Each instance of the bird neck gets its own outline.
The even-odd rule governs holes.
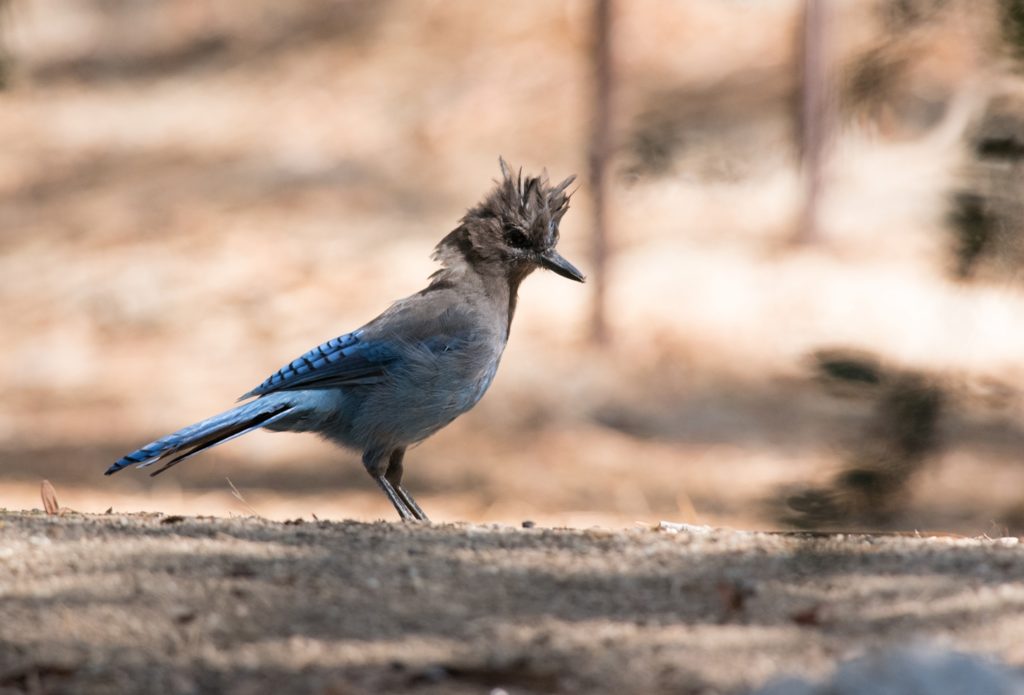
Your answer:
[[[516,306],[519,286],[532,269],[506,263],[480,253],[473,245],[466,230],[461,227],[450,234],[436,247],[434,256],[443,266],[431,276],[431,283],[423,292],[447,288],[459,288],[465,296],[476,297],[485,304],[492,315],[504,317],[505,338],[507,339]]]

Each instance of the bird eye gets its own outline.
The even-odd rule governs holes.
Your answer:
[[[530,241],[526,234],[520,229],[513,227],[507,227],[505,231],[506,240],[509,245],[518,248],[523,248],[529,246]]]

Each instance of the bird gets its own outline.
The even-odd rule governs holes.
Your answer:
[[[440,265],[424,289],[397,301],[362,327],[322,343],[286,365],[239,398],[240,405],[162,437],[117,460],[104,473],[110,475],[130,466],[141,468],[163,464],[150,474],[156,475],[201,452],[257,429],[314,433],[342,447],[360,452],[365,469],[404,521],[430,521],[402,483],[405,449],[429,437],[472,408],[483,397],[494,378],[509,337],[520,283],[536,269],[546,269],[571,280],[583,283],[586,276],[556,250],[560,223],[569,208],[574,175],[552,185],[545,172],[524,178],[521,167],[515,174],[505,160],[499,156],[501,176],[490,191],[435,247],[432,258]]]

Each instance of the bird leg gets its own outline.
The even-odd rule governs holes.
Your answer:
[[[363,456],[363,464],[369,474],[383,491],[396,510],[403,521],[412,521],[419,519],[409,507],[385,475],[386,470],[383,464],[389,455],[378,450],[365,450]]]
[[[403,521],[415,521],[419,519],[409,509],[388,480],[382,475],[374,478],[393,505]]]
[[[389,455],[382,454],[379,450],[369,450],[364,452],[363,459],[364,467],[389,499],[403,521],[430,521],[412,497],[401,485],[403,470],[402,462],[405,448],[392,450]],[[387,459],[387,466],[382,465]]]
[[[385,474],[385,478],[393,487],[410,512],[414,515],[417,520],[429,522],[429,519],[419,506],[411,495],[405,489],[401,484],[403,473],[403,462],[405,447],[396,449],[391,453],[388,466]]]

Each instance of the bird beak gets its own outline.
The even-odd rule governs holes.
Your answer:
[[[545,268],[552,271],[561,276],[580,282],[585,282],[585,275],[572,264],[553,249],[539,255],[540,264]]]

